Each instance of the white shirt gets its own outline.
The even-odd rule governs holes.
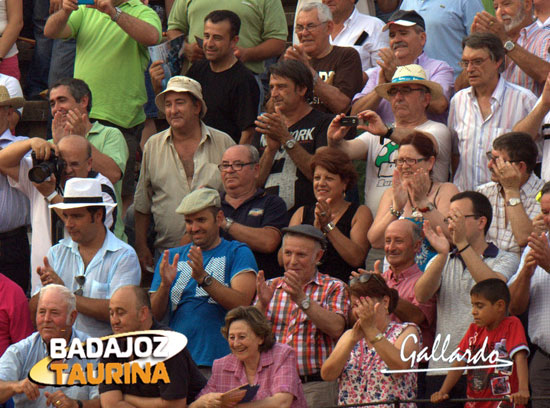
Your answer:
[[[451,99],[450,106],[448,124],[453,140],[453,154],[459,154],[460,160],[454,179],[454,183],[460,191],[471,190],[482,184],[489,182],[491,179],[486,156],[486,152],[491,150],[494,139],[503,134],[512,131],[515,124],[526,116],[533,108],[536,102],[536,97],[531,91],[506,81],[501,76],[491,97],[491,113],[483,120],[477,98],[472,87],[461,90]]]
[[[389,47],[389,37],[387,32],[383,32],[384,23],[378,18],[359,13],[355,8],[353,12],[350,16],[344,23],[344,27],[335,38],[330,38],[331,44],[339,46],[345,46],[352,47],[357,50],[361,58],[363,72],[370,68],[377,67],[376,61],[379,59],[378,52],[381,48]],[[364,40],[361,44],[355,45],[359,38],[363,32],[367,34]]]
[[[543,268],[537,266],[530,282],[529,304],[528,311],[528,331],[531,341],[546,352],[550,352],[550,320],[548,317],[550,314],[550,298],[548,295],[550,292],[550,273],[546,272]],[[509,286],[516,280],[524,264],[526,255],[530,249],[528,246],[523,252],[519,267],[516,274],[512,276],[508,283]]]

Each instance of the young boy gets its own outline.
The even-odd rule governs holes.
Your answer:
[[[471,289],[470,293],[472,306],[472,313],[474,320],[459,345],[460,354],[465,359],[453,363],[453,367],[462,367],[475,364],[467,362],[468,354],[471,360],[483,346],[486,340],[484,359],[480,359],[475,365],[494,365],[498,363],[493,359],[489,362],[488,357],[493,350],[497,350],[499,360],[513,360],[513,366],[495,368],[471,369],[467,370],[467,397],[472,398],[492,398],[509,396],[511,402],[518,405],[527,404],[529,396],[527,356],[529,352],[523,327],[517,317],[507,316],[510,299],[510,293],[505,283],[499,279],[488,279],[479,282]],[[440,390],[431,396],[431,402],[436,403],[449,398],[448,393],[454,386],[464,372],[460,370],[449,371]],[[499,408],[513,406],[505,401],[467,403],[466,408]]]

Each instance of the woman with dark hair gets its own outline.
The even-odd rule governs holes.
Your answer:
[[[416,361],[402,361],[401,355],[407,358],[420,349],[421,337],[419,328],[413,323],[398,323],[391,320],[390,315],[396,308],[399,296],[396,290],[389,288],[381,275],[373,273],[365,273],[350,279],[350,286],[353,316],[356,320],[353,327],[343,334],[332,353],[321,368],[321,376],[326,381],[334,380],[339,377],[339,390],[338,405],[365,403],[382,400],[403,399],[414,399],[416,395],[416,372],[382,374],[381,370],[404,370],[416,367]],[[415,404],[405,404],[410,407]]]
[[[345,200],[345,192],[357,182],[357,172],[347,154],[337,149],[329,147],[322,147],[317,150],[310,165],[313,173],[313,184],[314,194],[317,200],[315,205],[308,205],[298,208],[291,218],[289,226],[301,224],[310,224],[322,230],[326,235],[328,242],[325,254],[318,269],[323,273],[347,281],[352,271],[363,266],[370,247],[367,237],[367,233],[372,223],[373,218],[370,210],[367,206],[349,202]]]
[[[381,199],[374,222],[368,234],[368,238],[374,248],[384,248],[384,233],[387,227],[392,221],[403,217],[420,224],[426,219],[430,221],[430,224],[435,231],[437,226],[441,227],[445,235],[449,238],[449,233],[445,221],[449,210],[450,198],[459,191],[454,184],[438,182],[432,179],[431,174],[437,156],[436,145],[432,136],[419,131],[414,131],[401,141],[396,162],[396,170],[394,170],[392,187],[386,190]],[[428,241],[424,240],[421,250],[416,259],[420,269],[424,270],[427,263],[435,253],[430,247]]]
[[[223,335],[227,340],[232,353],[213,362],[212,375],[196,401],[190,406],[191,408],[233,406],[245,396],[234,391],[227,393],[244,384],[259,385],[258,391],[247,407],[307,408],[297,368],[297,363],[294,349],[289,346],[280,343],[276,343],[271,324],[260,310],[252,306],[245,307],[241,306],[229,311],[225,318],[225,325],[221,330]]]

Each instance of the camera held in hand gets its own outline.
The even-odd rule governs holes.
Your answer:
[[[65,162],[61,159],[57,157],[52,150],[51,154],[48,160],[41,160],[37,159],[34,150],[31,154],[32,158],[33,166],[28,172],[28,176],[31,181],[39,184],[45,181],[49,177],[53,174],[56,179],[56,181],[58,184],[65,166]]]

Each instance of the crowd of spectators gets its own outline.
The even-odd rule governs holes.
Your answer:
[[[550,8],[544,0],[331,0],[298,0],[291,42],[282,1],[165,0],[163,4],[138,0],[96,0],[89,6],[74,0],[32,1],[36,49],[24,88],[27,99],[46,97],[52,110],[47,139],[17,134],[23,101],[16,42],[23,20],[22,0],[6,0],[0,7],[0,367],[0,407],[226,407],[252,396],[250,407],[319,407],[387,400],[425,398],[446,407],[463,406],[449,398],[497,398],[467,406],[501,407],[503,397],[519,406],[529,401],[533,408],[550,406],[550,235]],[[178,331],[187,337],[187,346],[166,364],[171,383],[44,388],[27,377],[31,367],[49,353],[51,339],[82,339],[149,329]],[[182,36],[182,73],[168,73],[163,60],[150,61],[148,47]],[[472,367],[471,354],[496,352],[509,367]],[[403,358],[431,353],[460,355],[456,360]]]

